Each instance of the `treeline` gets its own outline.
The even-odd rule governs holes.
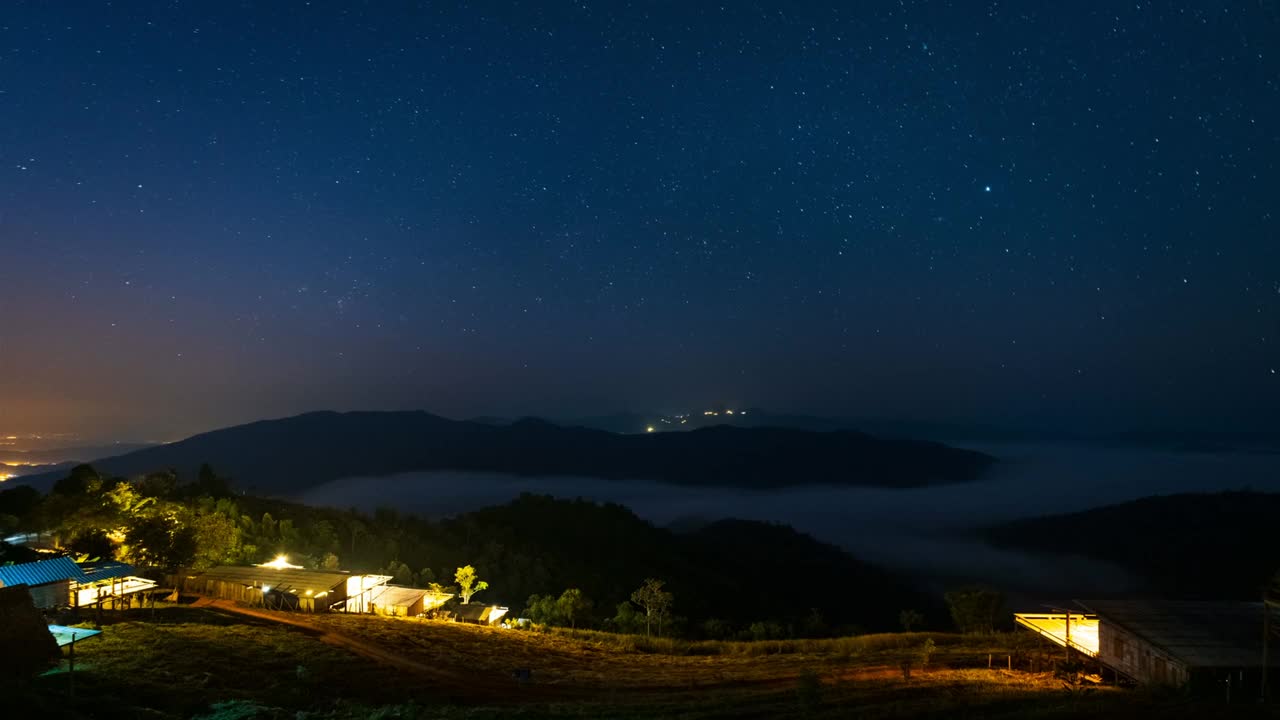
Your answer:
[[[922,594],[902,578],[785,526],[734,520],[721,521],[684,534],[656,528],[619,505],[527,495],[508,503],[435,522],[383,508],[370,514],[232,494],[229,483],[206,464],[192,482],[182,484],[174,473],[156,473],[132,479],[102,477],[90,466],[78,466],[45,496],[25,486],[0,492],[0,530],[44,533],[51,543],[82,559],[115,558],[160,571],[265,562],[280,554],[305,567],[385,573],[404,586],[452,585],[458,568],[470,566],[491,585],[477,600],[505,605],[540,622],[632,632],[657,631],[695,637],[789,638],[901,629],[906,609],[917,628],[949,625],[941,598]],[[652,608],[636,596],[650,581],[660,582],[658,600]]]

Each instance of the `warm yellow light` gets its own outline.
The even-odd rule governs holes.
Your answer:
[[[301,569],[302,566],[289,563],[286,555],[282,554],[276,556],[276,558],[269,562],[258,565],[260,567],[265,567],[279,570],[288,569]]]
[[[725,410],[726,414],[731,415],[733,415],[735,411],[731,410]]]
[[[654,432],[654,427],[652,426],[647,426],[646,428],[646,432],[650,432],[650,433]]]

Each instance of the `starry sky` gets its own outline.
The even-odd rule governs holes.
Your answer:
[[[11,0],[0,18],[0,432],[73,432],[86,439],[168,440],[217,426],[315,409],[421,408],[460,418],[479,414],[567,416],[629,410],[682,410],[717,403],[813,413],[1079,429],[1276,427],[1280,377],[1280,11],[1273,2],[557,2],[170,2],[57,3]]]

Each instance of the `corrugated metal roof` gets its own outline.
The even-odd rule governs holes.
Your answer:
[[[426,604],[430,607],[436,607],[454,596],[447,594],[440,594],[434,593],[428,589],[390,585],[386,585],[374,591],[371,602],[383,607],[409,607],[430,594]]]
[[[209,569],[198,577],[226,582],[239,583],[249,586],[266,586],[286,592],[310,590],[315,593],[333,590],[341,585],[345,589],[345,584],[352,575],[345,573],[286,568],[282,569],[258,566],[222,566]]]
[[[71,579],[79,581],[84,578],[84,572],[69,556],[52,559],[28,563],[0,566],[0,585],[7,586],[23,584],[30,586],[37,586],[59,581]]]
[[[1239,667],[1261,666],[1263,615],[1263,603],[1132,600],[1101,600],[1079,602],[1099,617],[1104,633],[1107,623],[1114,623],[1176,657],[1192,668]]]
[[[88,583],[135,575],[136,571],[132,566],[126,563],[113,561],[100,561],[102,562],[84,563],[80,565],[86,577],[80,583]]]

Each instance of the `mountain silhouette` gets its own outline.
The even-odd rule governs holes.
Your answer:
[[[208,462],[239,489],[269,494],[291,494],[343,477],[440,470],[497,472],[521,475],[568,475],[620,479],[644,479],[683,485],[725,486],[762,489],[814,484],[910,487],[974,480],[995,460],[987,455],[930,442],[881,439],[855,431],[816,432],[779,428],[710,427],[690,432],[619,434],[579,427],[565,427],[532,417],[505,424],[451,420],[424,412],[329,412],[325,411],[223,428],[180,441],[92,461],[100,473],[127,476],[172,469],[185,479],[193,478],[200,464]],[[66,473],[54,472],[19,479],[40,488]]]

